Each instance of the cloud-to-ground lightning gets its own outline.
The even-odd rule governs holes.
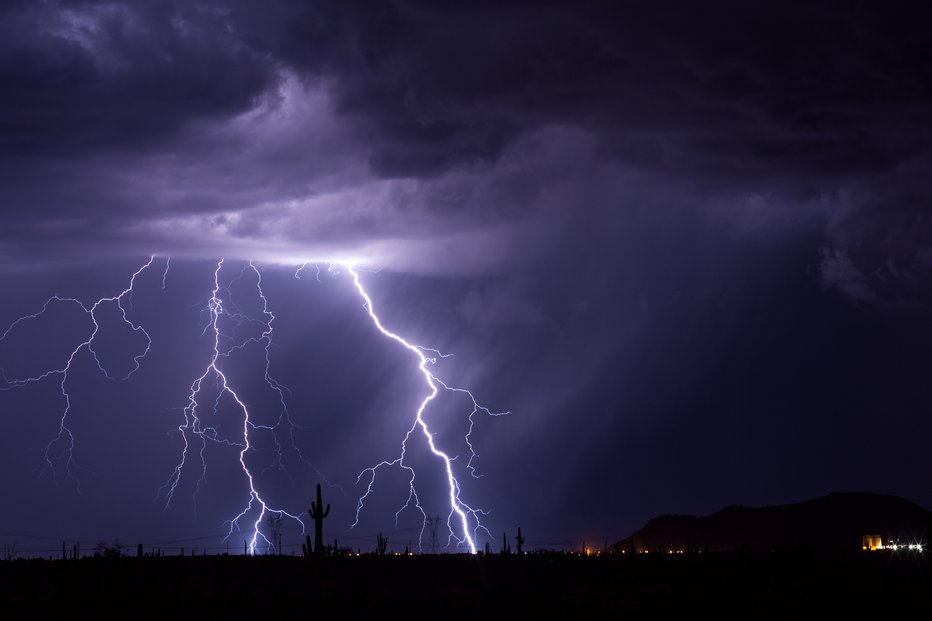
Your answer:
[[[193,500],[194,504],[208,476],[207,450],[210,445],[223,445],[234,450],[243,479],[245,497],[238,513],[226,521],[226,537],[246,530],[248,551],[255,554],[260,545],[273,545],[261,528],[265,517],[295,520],[304,531],[303,513],[272,504],[260,488],[260,477],[273,466],[284,470],[284,451],[290,451],[321,480],[332,485],[318,468],[300,451],[293,431],[300,426],[292,419],[287,402],[290,391],[272,375],[272,351],[275,317],[263,288],[262,271],[252,262],[245,263],[233,278],[227,276],[230,266],[222,259],[216,262],[204,311],[206,318],[201,335],[210,337],[211,347],[206,364],[189,385],[180,423],[174,431],[181,438],[180,458],[160,491],[165,510],[171,507],[183,478],[194,468]],[[401,441],[398,457],[364,468],[355,479],[359,485],[368,474],[365,489],[356,504],[354,528],[382,470],[397,467],[408,475],[408,489],[404,502],[395,514],[395,521],[405,509],[414,506],[422,517],[419,545],[430,520],[418,494],[416,469],[408,460],[409,444],[420,436],[442,469],[449,506],[447,545],[464,546],[474,554],[480,529],[488,533],[480,518],[487,513],[465,502],[454,464],[457,457],[440,446],[425,417],[428,408],[442,390],[467,398],[471,406],[465,438],[468,456],[462,471],[478,479],[474,463],[477,457],[472,438],[478,413],[496,417],[509,412],[494,412],[478,403],[471,391],[445,383],[430,368],[451,355],[412,343],[383,325],[361,280],[359,268],[346,262],[326,262],[328,275],[348,274],[370,320],[379,333],[412,353],[426,390]],[[8,379],[0,368],[4,391],[19,388],[55,376],[64,401],[57,434],[45,449],[45,467],[55,473],[56,463],[64,459],[66,475],[81,484],[73,472],[75,439],[67,423],[72,404],[68,388],[69,375],[83,350],[107,379],[124,380],[136,373],[153,343],[148,332],[130,318],[136,279],[158,259],[154,255],[132,274],[128,286],[117,294],[87,304],[75,298],[52,295],[37,312],[15,319],[0,336],[0,344],[22,324],[42,318],[54,304],[76,305],[89,320],[87,335],[69,352],[61,364],[30,377]],[[101,329],[99,310],[106,304],[115,305],[123,322],[146,340],[144,349],[133,354],[133,367],[123,375],[112,374],[99,358],[94,344]],[[250,407],[224,367],[233,356],[247,355],[254,346],[261,354],[260,378],[275,397],[275,411]],[[253,317],[239,309],[233,299],[233,285],[247,278],[253,284],[258,310]],[[259,436],[270,438],[276,457],[260,471],[254,461]],[[237,425],[234,431],[213,421],[227,405],[235,412]],[[315,280],[321,281],[321,265],[310,261],[299,266],[293,276],[298,279],[309,264],[316,269]],[[164,291],[171,264],[166,256],[160,284]]]
[[[55,462],[64,459],[66,478],[73,479],[80,491],[80,480],[74,476],[73,470],[76,466],[74,458],[75,438],[67,423],[71,407],[71,399],[67,385],[70,371],[80,353],[86,350],[102,374],[108,379],[125,380],[138,371],[142,360],[149,352],[152,342],[147,330],[128,319],[124,298],[131,297],[136,279],[140,274],[152,265],[157,257],[151,255],[147,262],[133,273],[128,286],[117,295],[98,299],[89,305],[75,298],[52,295],[38,312],[23,316],[13,321],[0,337],[0,342],[4,341],[13,330],[25,322],[38,319],[47,313],[52,303],[75,304],[90,321],[89,335],[72,349],[61,366],[52,368],[34,376],[10,379],[3,373],[4,384],[0,389],[5,390],[18,388],[41,381],[52,376],[60,376],[59,388],[64,400],[64,405],[59,419],[58,432],[47,444],[44,456],[45,468],[55,476]],[[133,367],[122,377],[114,377],[101,362],[93,345],[100,331],[97,313],[104,304],[115,304],[119,311],[122,321],[135,332],[145,336],[146,344],[142,352],[133,356]],[[64,445],[56,454],[55,447]]]
[[[443,356],[438,350],[415,345],[385,327],[374,310],[371,297],[363,286],[358,273],[352,265],[345,265],[359,294],[364,301],[364,307],[376,328],[385,336],[397,342],[416,356],[419,369],[428,388],[428,393],[417,408],[412,425],[402,439],[399,457],[392,460],[384,460],[363,470],[357,478],[357,483],[368,473],[370,477],[365,491],[358,501],[355,520],[353,526],[357,524],[366,499],[373,490],[377,473],[380,469],[397,466],[407,471],[409,476],[409,489],[406,501],[396,513],[396,517],[413,503],[422,515],[421,541],[428,524],[428,515],[420,503],[415,484],[416,478],[415,469],[405,461],[408,443],[414,433],[420,429],[432,454],[440,460],[445,471],[450,509],[447,520],[450,537],[448,544],[453,541],[460,545],[466,545],[471,553],[476,553],[476,542],[479,530],[485,530],[480,518],[485,512],[481,509],[471,507],[461,498],[461,486],[453,471],[453,457],[439,448],[424,416],[426,410],[442,389],[467,395],[473,404],[473,409],[469,416],[470,426],[465,438],[471,455],[466,467],[473,476],[477,476],[473,464],[476,454],[470,439],[474,426],[474,415],[480,411],[492,416],[505,415],[509,412],[494,412],[479,404],[469,390],[449,386],[432,374],[428,367],[436,363],[437,358],[428,356],[425,352]],[[457,528],[450,522],[458,522]]]
[[[248,487],[248,499],[240,513],[228,520],[228,537],[241,529],[240,523],[250,511],[258,510],[248,541],[249,553],[254,554],[261,538],[269,546],[272,542],[261,532],[261,524],[266,515],[272,514],[293,519],[304,529],[302,518],[284,509],[271,506],[263,497],[256,483],[256,475],[247,463],[247,455],[253,447],[250,434],[267,431],[273,434],[278,453],[278,462],[281,463],[281,446],[276,434],[281,424],[286,423],[290,434],[294,427],[285,402],[284,389],[270,374],[270,351],[275,315],[268,309],[268,302],[263,292],[261,274],[251,261],[249,267],[256,277],[256,287],[262,303],[263,333],[236,344],[222,329],[221,320],[229,317],[235,325],[251,319],[230,309],[233,304],[225,301],[221,293],[220,276],[224,263],[222,258],[215,267],[213,288],[207,306],[209,320],[204,332],[211,331],[213,342],[212,355],[202,374],[192,382],[182,423],[178,427],[183,443],[180,460],[165,486],[165,508],[169,507],[186,466],[192,438],[199,442],[200,474],[195,491],[195,498],[207,474],[207,464],[204,453],[209,441],[239,447],[239,463]],[[223,362],[234,352],[242,350],[249,343],[260,345],[265,351],[264,381],[277,394],[281,407],[278,420],[274,425],[263,425],[255,422],[248,406],[234,389],[223,369]],[[199,398],[203,387],[210,377],[217,383],[218,394],[213,403],[215,413],[222,398],[226,396],[232,399],[242,416],[242,434],[240,438],[230,439],[218,433],[216,429],[203,421],[199,409]],[[294,445],[293,436],[289,436],[302,461],[308,463]]]

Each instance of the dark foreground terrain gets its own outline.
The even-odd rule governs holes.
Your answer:
[[[601,611],[625,613],[630,617],[666,617],[672,614],[736,614],[758,618],[821,617],[831,614],[851,618],[926,618],[932,598],[932,575],[926,553],[897,554],[882,552],[839,558],[770,555],[754,556],[737,554],[577,556],[551,555],[469,557],[462,555],[396,557],[363,556],[309,560],[299,557],[239,557],[86,558],[75,560],[25,560],[0,562],[0,595],[5,605],[42,606],[51,601],[102,602],[127,598],[158,604],[193,600],[226,605],[265,600],[271,603],[305,600],[323,609],[411,612],[438,617],[440,603],[447,612],[556,611]]]

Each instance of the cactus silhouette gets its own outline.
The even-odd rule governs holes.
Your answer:
[[[501,550],[501,555],[511,555],[511,547],[509,542],[507,538],[507,534],[503,532],[503,544]]]
[[[304,557],[311,557],[313,553],[313,549],[311,540],[310,535],[306,535],[305,541],[302,545],[302,552]]]
[[[525,539],[522,535],[521,529],[522,528],[518,527],[517,536],[516,538],[517,554],[521,555],[523,551],[523,546],[525,542]]]
[[[323,519],[326,518],[330,511],[330,506],[329,502],[324,510],[321,495],[321,486],[317,483],[316,490],[316,502],[312,501],[309,513],[315,523],[315,529],[314,552],[316,556],[323,556],[325,552],[323,541]]]
[[[387,549],[387,544],[388,542],[387,537],[383,537],[382,532],[379,532],[377,540],[377,551],[380,556],[385,554]]]

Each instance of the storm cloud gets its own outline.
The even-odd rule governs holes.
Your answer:
[[[412,270],[438,247],[452,249],[444,269],[486,269],[513,256],[484,257],[485,248],[527,243],[564,217],[603,218],[597,208],[571,198],[556,206],[543,184],[574,183],[585,189],[611,165],[617,178],[637,177],[638,195],[663,187],[657,219],[686,206],[732,221],[739,230],[771,226],[824,233],[823,283],[856,300],[909,306],[920,292],[912,284],[929,275],[930,230],[926,212],[930,89],[930,47],[914,3],[881,10],[866,4],[827,8],[790,2],[756,9],[730,2],[696,6],[601,3],[387,3],[281,2],[7,3],[1,18],[3,244],[9,262],[70,246],[75,256],[161,252],[215,254],[291,261],[337,255]],[[572,163],[541,156],[539,151],[575,150]]]
[[[515,415],[482,440],[488,472],[507,473],[496,493],[506,521],[521,507],[542,516],[549,502],[521,485],[539,476],[578,505],[593,529],[622,534],[656,511],[714,510],[719,502],[779,502],[845,487],[900,492],[930,503],[928,465],[892,448],[862,465],[858,442],[864,432],[892,425],[930,431],[924,414],[931,404],[915,382],[929,369],[932,239],[932,45],[921,3],[831,3],[534,2],[144,1],[5,2],[0,10],[0,255],[7,286],[44,273],[42,284],[67,285],[47,268],[86,267],[113,282],[141,256],[168,255],[203,277],[205,259],[254,260],[263,267],[344,260],[387,271],[371,285],[389,321],[417,341],[458,353],[452,367]],[[34,310],[48,292],[36,281],[0,305],[4,321]],[[541,531],[582,533],[573,516],[540,520]],[[197,302],[191,282],[176,301]]]

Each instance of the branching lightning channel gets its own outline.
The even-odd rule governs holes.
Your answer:
[[[124,298],[131,296],[138,276],[153,264],[156,258],[153,254],[147,262],[132,274],[128,286],[117,295],[101,298],[88,305],[78,299],[52,295],[38,312],[23,316],[13,321],[0,337],[0,342],[4,341],[15,328],[28,321],[37,320],[47,313],[53,303],[77,305],[90,321],[89,335],[72,349],[61,366],[49,369],[35,376],[10,379],[3,373],[4,384],[0,389],[7,390],[23,387],[56,376],[60,377],[59,389],[64,400],[64,404],[59,421],[57,434],[47,444],[44,455],[45,463],[43,470],[56,475],[55,462],[64,460],[66,477],[73,480],[80,492],[80,481],[72,472],[76,467],[74,458],[75,438],[67,423],[71,408],[71,399],[67,384],[70,372],[79,354],[85,349],[100,371],[109,380],[126,380],[139,370],[142,359],[149,353],[152,342],[151,337],[145,329],[128,318]],[[144,336],[146,344],[142,352],[133,356],[133,366],[124,376],[113,376],[99,360],[94,344],[100,330],[97,313],[104,304],[115,304],[119,311],[121,319],[134,332]]]
[[[206,480],[207,464],[205,453],[208,442],[235,446],[239,448],[239,463],[248,487],[248,500],[241,511],[227,522],[229,529],[227,537],[242,530],[240,522],[247,519],[248,513],[258,511],[248,541],[249,554],[254,554],[261,540],[267,547],[273,544],[262,532],[261,523],[270,513],[280,518],[287,517],[297,522],[303,533],[304,523],[300,517],[283,509],[271,506],[261,495],[256,482],[256,476],[247,463],[247,454],[253,449],[252,434],[262,431],[272,432],[277,450],[277,463],[282,466],[282,447],[276,433],[283,424],[288,430],[291,444],[303,462],[313,468],[296,447],[292,436],[294,426],[285,401],[285,389],[270,373],[270,352],[275,316],[269,309],[262,287],[261,273],[251,261],[248,266],[256,276],[256,287],[262,303],[263,331],[258,337],[252,337],[240,343],[223,345],[234,340],[222,330],[221,318],[230,318],[236,326],[245,321],[253,321],[242,313],[234,311],[232,302],[226,301],[221,293],[220,276],[224,263],[222,258],[217,263],[214,273],[213,287],[207,306],[209,320],[204,332],[212,334],[213,345],[211,357],[202,374],[191,383],[183,420],[178,428],[183,444],[180,460],[163,489],[165,493],[165,509],[169,508],[186,467],[192,440],[199,444],[200,475],[195,490],[195,499],[202,483]],[[252,342],[265,350],[264,381],[277,394],[281,407],[277,422],[273,425],[262,425],[255,422],[248,406],[234,389],[223,369],[223,362],[234,352],[241,350]],[[222,397],[227,396],[235,403],[242,416],[242,438],[228,439],[202,419],[199,409],[202,387],[212,378],[216,383],[218,394],[214,401],[215,415]]]
[[[298,426],[292,418],[287,404],[290,391],[273,376],[271,350],[276,319],[263,289],[262,272],[250,261],[234,278],[220,278],[230,268],[221,258],[213,269],[212,285],[204,311],[206,319],[202,334],[210,337],[211,347],[207,364],[189,386],[181,422],[176,429],[182,444],[178,462],[158,494],[164,497],[164,510],[168,510],[188,469],[195,469],[194,503],[208,474],[207,451],[212,444],[230,447],[238,456],[239,467],[246,485],[246,496],[240,512],[227,521],[227,538],[237,532],[248,532],[248,551],[255,554],[259,546],[273,544],[262,532],[262,522],[266,517],[295,520],[304,532],[305,525],[300,515],[270,503],[260,490],[259,479],[270,467],[285,468],[284,456],[289,450],[318,477],[333,486],[316,466],[306,458],[295,441],[294,430]],[[413,354],[427,391],[403,437],[398,456],[363,469],[356,478],[357,485],[366,480],[364,493],[358,498],[353,527],[357,524],[382,470],[396,467],[408,474],[407,498],[395,514],[396,523],[401,512],[413,507],[423,516],[419,545],[430,520],[417,492],[417,472],[408,459],[409,444],[421,438],[442,469],[446,482],[449,538],[446,544],[465,547],[474,554],[480,530],[491,535],[481,522],[486,512],[465,502],[454,463],[457,457],[439,445],[425,415],[441,390],[466,397],[472,406],[464,439],[469,456],[459,473],[479,478],[475,466],[477,455],[472,439],[477,414],[500,416],[509,412],[494,412],[479,403],[470,391],[444,382],[430,370],[441,360],[451,355],[412,343],[384,326],[363,283],[357,266],[341,262],[326,263],[328,275],[349,274],[371,322],[380,333]],[[163,259],[154,255],[133,273],[126,288],[112,296],[100,298],[90,304],[73,297],[52,295],[37,312],[17,318],[0,335],[0,343],[28,323],[41,319],[56,305],[75,305],[89,321],[86,335],[63,358],[61,363],[33,376],[10,379],[0,368],[0,390],[14,390],[55,377],[64,402],[58,422],[58,432],[45,447],[43,467],[54,475],[63,461],[65,474],[80,488],[74,457],[75,438],[68,424],[71,407],[69,377],[82,352],[86,352],[105,378],[123,381],[136,373],[153,344],[149,333],[131,318],[133,311],[132,297],[138,276]],[[247,347],[258,347],[263,355],[262,379],[277,399],[276,413],[261,419],[236,390],[223,365],[235,354],[246,351]],[[111,372],[98,356],[95,345],[102,328],[100,310],[114,304],[121,322],[143,337],[146,345],[132,355],[133,366],[122,376]],[[260,309],[255,317],[241,311],[233,301],[232,285],[252,277]],[[256,445],[257,437],[270,437],[277,456],[258,473],[250,456],[259,450]],[[232,433],[211,421],[226,403],[236,412],[238,429]],[[317,263],[304,263],[293,274],[297,280],[308,265],[315,267],[315,279],[320,282],[322,271]],[[165,290],[171,263],[165,256],[160,285]],[[245,338],[238,336],[239,327],[252,335]],[[211,399],[206,395],[212,387],[217,394]]]
[[[357,485],[366,474],[370,475],[365,491],[358,501],[353,528],[357,525],[366,500],[372,492],[379,470],[396,466],[406,471],[409,476],[409,488],[407,498],[395,515],[397,520],[399,515],[413,504],[423,517],[419,545],[428,525],[428,514],[422,506],[416,488],[416,470],[405,461],[409,441],[416,432],[420,430],[432,454],[440,460],[445,471],[450,510],[446,520],[449,533],[448,544],[465,545],[472,554],[476,554],[476,542],[480,529],[491,535],[481,522],[481,516],[487,513],[481,509],[471,507],[461,498],[461,486],[454,473],[453,462],[455,458],[439,448],[424,416],[429,405],[438,395],[441,389],[465,395],[472,401],[473,409],[469,416],[469,428],[465,437],[470,453],[470,458],[466,466],[472,476],[478,476],[473,465],[476,455],[471,439],[475,421],[474,416],[480,411],[491,416],[505,415],[510,412],[494,412],[479,404],[469,390],[450,386],[439,379],[429,370],[429,366],[436,364],[437,357],[448,357],[436,350],[415,345],[385,327],[374,310],[371,297],[363,286],[358,273],[352,265],[344,265],[364,303],[364,308],[380,333],[403,346],[417,357],[418,366],[428,388],[428,393],[417,408],[413,422],[402,440],[399,456],[392,460],[385,460],[363,470],[357,477]]]

